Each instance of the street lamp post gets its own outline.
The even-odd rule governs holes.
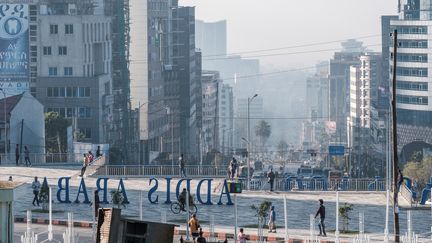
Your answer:
[[[7,129],[7,120],[6,101],[6,93],[4,89],[2,88],[0,88],[0,91],[3,93],[4,97],[4,103],[3,101],[4,109],[4,127],[5,131],[4,136],[4,147],[5,159],[4,161],[6,165],[7,161]]]
[[[170,111],[170,107],[166,106],[163,108],[165,108],[169,117],[171,121],[172,122],[168,121],[170,123],[171,133],[171,146],[172,168],[172,174],[174,174],[174,145],[173,136],[174,138],[173,129],[173,117]]]
[[[256,94],[251,98],[248,97],[247,110],[247,149],[247,167],[248,165],[247,174],[247,189],[250,190],[250,104],[254,98],[258,96],[258,94]]]

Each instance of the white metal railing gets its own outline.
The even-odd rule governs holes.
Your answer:
[[[103,165],[97,171],[96,175],[117,176],[180,176],[181,169],[177,166],[170,166],[136,165]],[[227,172],[225,168],[219,168],[212,166],[185,166],[185,172],[188,177],[227,177]]]
[[[43,154],[39,153],[30,153],[29,158],[31,165],[41,165],[64,164],[74,164],[78,165],[83,163],[83,153],[47,153]],[[16,159],[15,154],[10,154],[6,157],[4,153],[0,155],[0,165],[16,165]],[[18,163],[20,165],[26,165],[26,161],[24,153],[19,156]]]

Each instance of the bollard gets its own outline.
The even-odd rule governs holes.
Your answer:
[[[27,235],[30,235],[31,233],[32,216],[32,214],[31,210],[27,210],[27,220],[26,218],[27,224]]]
[[[139,212],[140,220],[143,220],[143,193],[140,189],[139,198]]]
[[[313,242],[315,233],[315,218],[313,214],[310,214],[310,234],[309,241],[312,242]]]
[[[211,215],[210,218],[210,241],[215,241],[214,234],[215,236],[214,231],[214,226],[215,224],[214,219],[214,215]]]
[[[167,222],[166,211],[162,210],[161,213],[161,223],[166,223]]]
[[[337,190],[336,193],[336,223],[335,236],[336,238],[335,242],[338,243],[339,243],[339,194]]]
[[[411,216],[411,212],[409,209],[407,212],[407,226],[408,236],[407,240],[411,243],[412,241],[412,231]]]
[[[288,223],[287,212],[288,214],[287,209],[287,201],[286,196],[285,194],[283,198],[284,200],[284,213],[285,229],[285,234],[284,236],[285,242],[288,242],[289,239],[288,234]]]

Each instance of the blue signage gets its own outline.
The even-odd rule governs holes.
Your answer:
[[[28,5],[24,4],[0,4],[0,86],[8,92],[8,95],[14,95],[15,93],[24,89],[28,90],[29,74],[29,16]]]
[[[212,198],[212,192],[211,187],[213,179],[208,178],[204,179],[201,179],[197,184],[195,191],[191,190],[191,179],[180,179],[177,183],[175,192],[176,196],[177,200],[182,188],[187,188],[191,193],[196,192],[196,198],[198,203],[205,205],[213,205]],[[71,177],[62,177],[58,179],[57,200],[60,203],[71,203],[70,196],[70,183]],[[96,180],[96,187],[102,199],[101,203],[108,204],[108,182],[109,178],[101,177]],[[81,179],[74,202],[77,203],[83,202],[84,203],[90,203],[87,186],[83,177]],[[150,188],[147,197],[149,202],[153,204],[159,203],[159,193],[158,195],[159,181],[155,178],[151,178],[149,181]],[[223,200],[226,196],[226,205],[233,205],[230,195],[230,192],[227,180],[224,180],[221,191],[219,194],[217,205],[224,205]],[[167,204],[171,203],[171,190],[170,192],[172,178],[164,178],[166,183],[165,199],[164,203]],[[121,193],[125,203],[129,203],[126,189],[122,178],[120,179],[118,185],[117,190]],[[206,196],[201,195],[201,188],[206,188]]]
[[[328,148],[329,151],[329,155],[344,155],[345,153],[345,147],[341,145],[330,145]]]

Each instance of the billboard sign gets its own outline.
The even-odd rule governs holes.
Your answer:
[[[329,151],[329,155],[344,155],[345,153],[345,147],[341,145],[330,145],[328,148]]]
[[[24,4],[0,4],[0,87],[4,88],[8,96],[18,94],[29,90],[29,16],[28,5]]]

